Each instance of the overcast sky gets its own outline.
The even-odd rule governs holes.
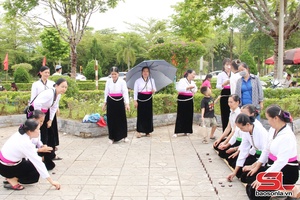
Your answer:
[[[128,31],[128,26],[123,22],[125,21],[131,23],[141,23],[140,18],[147,19],[151,18],[158,19],[167,19],[170,15],[174,14],[173,10],[170,5],[174,5],[178,2],[182,2],[185,0],[125,0],[125,2],[119,2],[116,8],[108,10],[106,13],[97,13],[93,14],[88,26],[94,27],[95,30],[98,30],[108,28],[115,28],[119,32],[124,32]]]

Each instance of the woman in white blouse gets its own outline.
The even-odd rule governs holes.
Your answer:
[[[144,133],[147,135],[145,136],[150,136],[150,133],[153,132],[153,110],[152,95],[155,93],[156,89],[155,82],[153,78],[150,77],[151,73],[149,67],[143,67],[142,70],[142,74],[140,78],[135,81],[134,88],[134,105],[136,109],[137,107],[137,120],[136,124],[137,138],[138,138],[142,137],[140,133]]]
[[[194,70],[187,70],[184,75],[184,76],[178,83],[176,88],[178,92],[177,107],[177,114],[174,134],[173,137],[177,137],[178,132],[179,133],[184,133],[185,135],[194,133],[192,127],[193,123],[194,105],[193,97],[194,95],[197,91],[197,87],[194,81],[193,81],[195,77],[196,74]]]
[[[228,99],[231,94],[230,88],[230,84],[231,66],[231,61],[229,58],[225,58],[223,61],[223,70],[222,72],[218,74],[216,88],[221,90],[220,108],[221,114],[221,119],[223,132],[224,132],[228,123],[230,111],[230,109],[228,105]]]
[[[42,66],[39,71],[38,75],[40,79],[32,84],[31,91],[31,98],[30,102],[31,102],[43,91],[49,89],[54,88],[55,81],[49,80],[50,75],[50,71],[49,67],[45,66]],[[52,119],[52,124],[50,128],[48,128],[44,126],[41,127],[41,139],[44,144],[47,144],[45,139],[46,135],[50,135],[49,137],[54,138],[47,142],[49,146],[53,146],[55,147],[59,145],[59,137],[57,123],[56,113],[52,113],[52,115],[54,114],[53,118]],[[46,118],[49,119],[49,111],[44,114],[46,114]],[[59,160],[60,158],[55,156],[54,158]],[[31,116],[27,116],[28,119]]]
[[[226,178],[231,182],[235,176],[240,177],[244,177],[245,174],[242,175],[242,168],[247,165],[251,165],[257,161],[260,156],[262,151],[266,147],[267,143],[268,132],[259,121],[255,119],[255,118],[258,113],[254,105],[249,104],[242,107],[241,111],[242,113],[237,116],[236,121],[236,126],[243,132],[241,145],[234,151],[238,153],[237,162],[236,160],[235,170]]]
[[[128,142],[127,135],[127,125],[126,110],[129,111],[130,109],[129,104],[129,100],[127,84],[124,80],[119,78],[119,71],[117,67],[112,67],[110,71],[111,78],[107,80],[105,88],[104,99],[104,103],[103,110],[107,110],[107,121],[109,136],[109,141],[112,145],[112,143],[117,141],[124,140],[124,142]]]
[[[52,127],[55,114],[59,106],[59,102],[61,97],[62,96],[60,95],[65,93],[68,87],[67,81],[65,79],[61,78],[56,81],[54,88],[45,90],[40,93],[35,99],[32,103],[33,106],[35,110],[40,110],[46,114],[43,124],[40,129],[41,131],[41,139],[42,143],[47,145],[55,149],[54,135]],[[48,168],[49,169],[50,169],[55,166],[51,160],[54,159],[54,160],[61,159],[55,155],[54,150],[53,151],[50,157],[49,153],[45,155],[45,157],[44,161]]]
[[[0,152],[0,174],[7,179],[6,180],[4,187],[8,189],[17,190],[23,190],[24,188],[20,183],[26,184],[30,184],[38,182],[40,176],[48,180],[51,185],[55,186],[56,189],[60,189],[60,184],[57,182],[52,180],[43,162],[41,157],[37,155],[37,151],[34,144],[32,143],[31,139],[39,137],[39,124],[36,120],[32,119],[28,119],[21,127],[18,132],[12,135],[4,144]]]
[[[252,168],[249,172],[247,181],[248,185],[247,195],[250,197],[255,195],[255,191],[261,184],[256,178],[257,173],[264,171],[268,173],[271,172],[282,172],[282,185],[293,185],[297,182],[299,177],[297,149],[297,141],[294,133],[288,123],[292,121],[289,113],[283,110],[277,105],[270,105],[266,110],[266,117],[271,127],[269,131],[268,142],[257,162],[253,164]],[[299,198],[300,194],[297,187],[295,186],[294,197]],[[267,163],[267,166],[263,166],[264,163]]]

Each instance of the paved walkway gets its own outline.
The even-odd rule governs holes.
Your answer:
[[[70,135],[64,134],[60,134],[60,145],[57,154],[64,159],[56,162],[57,166],[54,170],[50,171],[52,178],[59,181],[62,186],[61,190],[55,190],[45,179],[40,179],[39,183],[31,185],[25,185],[25,189],[21,191],[13,191],[0,187],[0,199],[26,199],[35,200],[39,199],[48,200],[64,199],[62,200],[75,199],[82,200],[86,199],[107,200],[208,200],[231,200],[233,199],[244,200],[248,199],[246,195],[244,186],[237,180],[231,183],[226,181],[226,177],[231,171],[224,162],[216,154],[212,148],[212,142],[209,144],[202,144],[200,132],[202,128],[194,125],[194,134],[187,136],[179,136],[173,139],[174,126],[168,126],[156,128],[151,137],[135,138],[133,132],[129,133],[130,142],[127,143],[121,142],[110,145],[107,137],[85,139]],[[0,146],[2,146],[9,136],[17,130],[17,127],[9,127],[7,128],[0,128]],[[217,137],[221,131],[217,130]],[[2,185],[3,176],[0,180]]]

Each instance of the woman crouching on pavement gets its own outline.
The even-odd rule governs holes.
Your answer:
[[[27,119],[20,129],[7,140],[3,146],[0,152],[0,174],[6,178],[4,188],[15,190],[22,190],[25,188],[20,184],[30,184],[38,182],[40,176],[48,180],[51,185],[55,186],[56,189],[60,190],[60,184],[57,182],[52,180],[40,156],[38,156],[37,151],[35,146],[31,140],[38,137],[40,132],[39,128],[40,128],[39,122],[33,119]]]

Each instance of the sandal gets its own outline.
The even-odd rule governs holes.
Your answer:
[[[61,160],[63,159],[57,156],[51,160]]]
[[[21,184],[17,184],[13,186],[10,184],[6,184],[5,183],[4,188],[14,190],[23,190],[24,188]]]
[[[204,144],[208,144],[208,141],[206,140],[202,140],[203,145]]]
[[[209,138],[212,140],[215,140],[217,138],[214,136]]]
[[[2,184],[8,184],[10,183],[6,180],[2,182],[4,183]]]

